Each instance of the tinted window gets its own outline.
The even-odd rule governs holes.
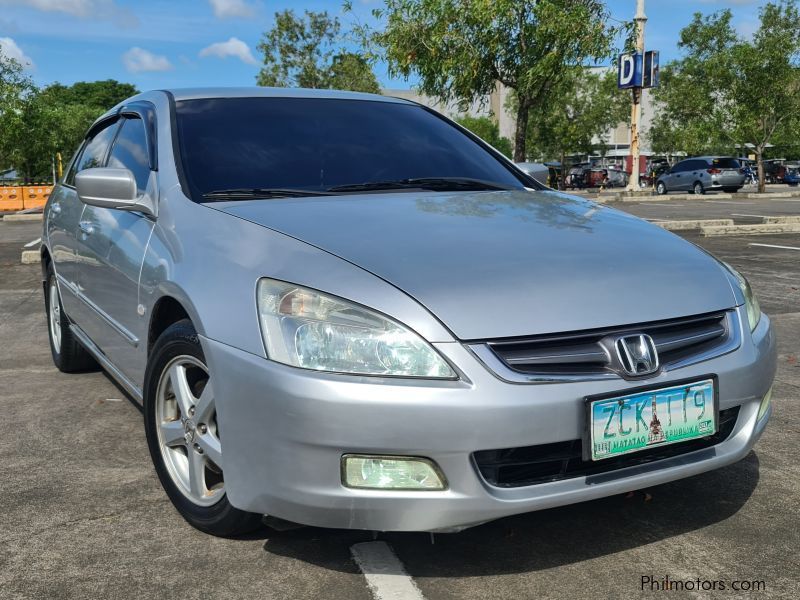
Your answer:
[[[692,161],[687,160],[678,163],[673,167],[672,172],[677,173],[688,171],[691,165]]]
[[[707,162],[702,159],[696,159],[691,161],[690,160],[690,165],[687,170],[692,171],[703,170],[707,168]]]
[[[738,160],[734,158],[723,157],[721,158],[716,158],[711,161],[713,167],[721,169],[740,169],[740,164]]]
[[[108,167],[127,168],[132,172],[136,180],[138,192],[143,193],[146,189],[150,173],[148,153],[144,125],[140,118],[126,118],[123,122],[119,133],[114,143],[108,162]]]
[[[76,173],[86,169],[104,166],[107,151],[116,130],[116,121],[108,124],[94,134],[85,145],[82,153],[76,161],[66,179],[66,183],[70,185],[74,185],[74,177]]]
[[[424,177],[465,177],[486,180],[520,188],[523,184],[499,160],[449,123],[418,106],[387,102],[310,98],[228,98],[177,102],[177,122],[182,163],[192,196],[198,200],[205,192],[235,188],[279,188],[323,190],[333,186]]]

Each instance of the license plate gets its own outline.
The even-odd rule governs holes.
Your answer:
[[[640,391],[625,395],[594,400],[587,398],[589,417],[589,443],[592,460],[600,460],[659,446],[681,442],[713,435],[717,429],[717,409],[714,379],[709,379],[653,390]]]

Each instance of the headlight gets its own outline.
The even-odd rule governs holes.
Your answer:
[[[735,277],[744,296],[747,315],[750,326],[751,332],[754,331],[760,320],[761,316],[760,306],[757,298],[752,290],[750,285],[746,278],[730,265],[723,262],[725,266]]]
[[[257,302],[262,334],[268,358],[292,366],[322,371],[374,375],[451,379],[457,376],[447,362],[422,338],[402,325],[372,310],[336,297],[288,283],[264,278],[259,281],[257,289]]]

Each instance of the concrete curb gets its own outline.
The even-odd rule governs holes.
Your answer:
[[[723,219],[680,220],[666,221],[652,221],[652,223],[668,230],[673,231],[697,229],[704,227],[727,227],[734,226],[734,219]]]
[[[775,216],[773,217],[763,217],[763,224],[791,224],[800,223],[800,216]]]
[[[697,201],[699,202],[713,200],[728,200],[733,199],[736,195],[725,193],[715,193],[713,194],[696,195],[694,194],[675,194],[634,196],[622,195],[617,196],[615,201],[626,202],[665,202],[682,200],[689,201]]]
[[[27,250],[22,252],[21,259],[21,264],[36,264],[40,263],[41,259],[41,255],[39,250]]]
[[[43,217],[43,213],[33,213],[29,214],[8,214],[3,217],[3,222],[25,222],[42,221]]]
[[[744,235],[774,234],[789,233],[800,233],[800,223],[780,223],[776,224],[756,224],[725,226],[704,226],[700,228],[701,234],[705,236]]]
[[[771,199],[794,198],[800,197],[800,192],[775,192],[755,193],[751,192],[745,193],[736,193],[736,196],[748,199]]]

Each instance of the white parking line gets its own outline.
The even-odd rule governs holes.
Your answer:
[[[350,548],[352,556],[365,577],[368,585],[375,600],[424,600],[424,597],[413,580],[405,571],[403,565],[387,543],[382,541],[374,541],[355,544]]]
[[[758,243],[749,243],[749,246],[763,247],[781,249],[796,250],[800,251],[800,247],[795,247],[778,245],[774,245]]]
[[[706,200],[705,203],[716,203],[729,204],[744,205],[748,205],[757,204],[754,202],[737,201],[729,200],[731,201],[725,200]]]
[[[38,238],[24,245],[25,248],[28,248],[36,245],[40,243],[41,242],[41,238]]]
[[[765,218],[768,216],[764,215],[747,214],[731,213],[731,216],[747,217],[760,218]]]

